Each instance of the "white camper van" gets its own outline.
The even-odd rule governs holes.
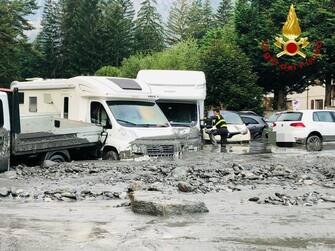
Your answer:
[[[138,73],[137,78],[138,81],[144,82],[151,88],[153,96],[154,95],[160,96],[156,102],[162,110],[179,137],[189,149],[199,147],[201,142],[200,123],[204,116],[204,102],[206,98],[206,81],[204,72],[194,71],[155,70],[143,70]]]
[[[150,88],[143,82],[130,79],[106,77],[87,77],[82,76],[69,79],[45,80],[36,80],[28,82],[13,82],[11,88],[18,88],[21,94],[20,101],[20,110],[22,115],[31,115],[36,114],[51,113],[58,117],[81,121],[90,122],[104,127],[108,135],[104,142],[103,159],[119,159],[145,155],[154,156],[172,156],[179,152],[179,145],[174,133],[168,121],[158,106],[154,101],[158,98],[152,95]]]

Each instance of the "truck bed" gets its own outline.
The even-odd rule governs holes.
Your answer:
[[[51,116],[29,116],[21,118],[21,133],[15,135],[12,153],[15,155],[21,155],[38,153],[42,152],[74,148],[98,145],[101,136],[102,128],[89,123],[74,121],[63,119],[56,119]]]

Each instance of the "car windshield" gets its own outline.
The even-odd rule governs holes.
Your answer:
[[[278,117],[277,121],[301,121],[302,117],[302,113],[300,112],[285,112],[287,113],[283,113]]]
[[[224,111],[219,112],[221,113],[224,118],[227,124],[244,124],[239,114],[235,113],[236,112]],[[212,111],[207,113],[209,117],[213,116],[213,112]]]
[[[179,126],[191,126],[192,124],[193,123],[197,121],[197,105],[195,104],[179,103],[173,103],[169,102],[169,103],[162,102],[157,104],[159,105],[159,106],[169,121],[171,125],[176,127]]]
[[[109,101],[107,103],[115,118],[120,125],[128,127],[168,127],[169,124],[166,118],[156,103],[152,102],[147,102],[125,101]]]

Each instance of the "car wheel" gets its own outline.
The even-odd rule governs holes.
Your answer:
[[[119,160],[119,156],[118,153],[112,150],[109,151],[104,153],[103,156],[103,160],[112,160],[114,161]]]
[[[306,141],[306,147],[307,151],[321,151],[323,146],[322,145],[322,141],[321,137],[320,137],[316,135],[312,135],[308,137]]]

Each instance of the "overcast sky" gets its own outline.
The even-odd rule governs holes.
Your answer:
[[[37,3],[40,8],[36,11],[35,15],[29,16],[28,18],[35,28],[36,29],[26,32],[27,36],[32,40],[35,38],[39,31],[40,31],[41,27],[40,23],[43,11],[44,0],[37,0]],[[159,12],[162,16],[164,21],[167,19],[169,11],[171,4],[174,0],[157,0],[157,7]],[[136,10],[138,10],[141,2],[143,0],[134,0],[134,6]],[[220,0],[211,0],[211,2],[214,8],[216,8],[217,7]]]

